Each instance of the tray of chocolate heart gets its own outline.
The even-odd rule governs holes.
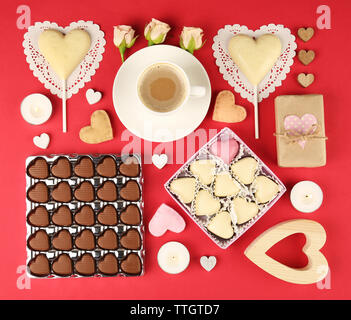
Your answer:
[[[141,159],[139,155],[128,155],[101,154],[97,155],[68,155],[30,156],[26,160],[27,246],[27,271],[29,276],[37,278],[87,277],[126,276],[140,276],[144,273],[143,206],[142,186],[143,182]]]
[[[229,128],[224,128],[187,161],[165,184],[165,188],[171,196],[211,239],[220,247],[225,249],[233,243],[268,211],[287,189],[278,178],[246,144]]]

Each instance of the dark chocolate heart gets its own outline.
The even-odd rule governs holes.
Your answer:
[[[101,160],[96,169],[99,175],[105,177],[115,177],[117,174],[117,168],[115,160],[111,157],[110,156],[106,156]]]
[[[92,202],[95,198],[95,194],[93,185],[88,181],[84,181],[79,185],[75,188],[74,195],[77,200],[85,202]]]
[[[122,235],[122,236],[120,240],[121,245],[126,249],[137,250],[141,248],[141,238],[139,232],[135,229],[131,229]]]
[[[40,179],[46,179],[49,175],[49,168],[47,163],[46,160],[40,157],[38,157],[31,161],[29,165],[28,164],[27,174],[33,178]]]
[[[117,235],[114,230],[110,229],[108,229],[104,231],[104,232],[98,239],[98,241],[97,241],[100,248],[110,250],[117,249],[118,247],[118,242]]]
[[[72,261],[70,258],[68,254],[61,254],[55,260],[52,265],[52,269],[55,274],[62,276],[68,276],[72,274],[73,272],[73,266]]]
[[[121,263],[121,267],[122,271],[128,274],[140,274],[141,272],[141,262],[139,256],[135,253],[130,253]]]
[[[104,206],[100,211],[97,217],[98,220],[101,224],[106,225],[112,226],[117,224],[117,212],[116,208],[112,205],[109,204],[109,205]]]
[[[64,206],[61,206],[56,210],[52,216],[52,221],[55,225],[60,226],[71,226],[72,224],[72,215],[70,210],[68,206],[62,205]]]
[[[88,205],[84,205],[78,210],[74,217],[77,224],[85,226],[91,226],[95,224],[95,215],[93,209]]]
[[[102,257],[99,261],[98,264],[98,268],[100,272],[104,274],[111,275],[117,274],[118,270],[118,261],[115,255],[111,253],[108,253]]]
[[[39,254],[34,258],[29,261],[28,266],[31,274],[36,276],[41,277],[48,276],[50,273],[50,266],[49,261],[45,255],[43,254]]]
[[[70,185],[65,181],[60,181],[53,189],[51,195],[53,199],[54,200],[58,202],[62,202],[66,203],[71,201],[72,199],[72,193]]]
[[[100,200],[107,201],[116,201],[117,199],[117,189],[115,183],[111,181],[106,181],[98,188],[97,193],[97,195]]]
[[[59,178],[63,178],[65,179],[71,177],[72,173],[71,165],[68,159],[64,157],[59,157],[54,163],[51,169],[51,171],[52,175]]]
[[[46,208],[42,206],[39,206],[32,210],[31,210],[28,216],[27,220],[30,225],[35,226],[41,227],[45,227],[49,225],[49,216],[48,212]]]
[[[75,240],[75,244],[77,248],[84,250],[93,250],[95,247],[95,239],[94,235],[91,230],[86,229],[86,230],[81,231],[78,235]]]
[[[133,204],[129,204],[121,213],[120,218],[123,223],[129,225],[139,225],[141,221],[141,214],[139,209],[137,205]]]
[[[89,157],[85,156],[85,157],[80,158],[74,168],[74,171],[77,176],[85,178],[90,178],[94,176],[94,165],[92,161]]]
[[[120,195],[123,200],[130,201],[138,201],[140,198],[140,190],[139,185],[136,181],[132,180],[128,181],[127,181],[125,185],[121,188],[120,193]]]
[[[34,202],[41,203],[43,203],[48,202],[49,198],[49,192],[48,188],[44,182],[38,182],[28,190],[28,199]]]
[[[75,264],[75,268],[78,274],[85,275],[85,276],[92,275],[94,274],[96,270],[95,261],[91,254],[87,253],[85,253],[79,258]]]
[[[37,231],[29,237],[28,242],[28,247],[33,250],[38,251],[45,251],[49,250],[50,246],[50,241],[49,237],[45,231],[43,230],[39,230]]]
[[[68,230],[62,229],[64,230],[61,230],[54,236],[52,240],[52,244],[55,249],[60,250],[68,251],[72,249],[72,237]]]
[[[131,156],[126,158],[125,158],[123,162],[121,164],[119,168],[119,172],[123,175],[127,177],[135,177],[139,176],[140,172],[140,166],[138,161],[135,157]]]

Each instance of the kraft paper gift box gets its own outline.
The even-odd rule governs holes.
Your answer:
[[[325,134],[324,111],[323,95],[319,94],[310,94],[306,95],[286,95],[275,97],[276,140],[277,146],[277,155],[278,165],[282,167],[318,167],[326,165],[326,139]]]

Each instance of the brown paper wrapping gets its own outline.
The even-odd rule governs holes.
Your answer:
[[[315,167],[324,166],[326,163],[326,143],[324,117],[324,112],[323,95],[317,94],[311,94],[307,95],[286,95],[275,97],[276,140],[277,144],[277,155],[278,165],[282,167]],[[306,141],[305,147],[303,148],[296,142],[291,141],[283,134],[285,133],[284,122],[285,117],[289,115],[294,115],[301,117],[307,113],[313,114],[316,118],[318,122],[317,129],[313,135],[305,137]]]

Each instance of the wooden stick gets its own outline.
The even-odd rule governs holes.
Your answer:
[[[258,86],[255,86],[254,89],[254,103],[253,101],[254,106],[254,110],[255,128],[255,138],[258,139],[259,139],[259,122],[258,105]]]
[[[64,133],[67,132],[67,125],[66,108],[66,79],[62,80],[62,111],[63,131]]]

